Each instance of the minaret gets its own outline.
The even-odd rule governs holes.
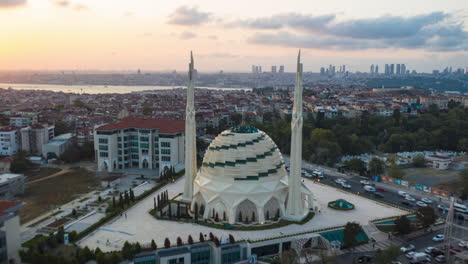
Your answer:
[[[185,180],[184,193],[181,199],[188,202],[192,201],[193,191],[193,181],[196,175],[197,168],[196,165],[196,123],[195,118],[194,95],[194,83],[193,85],[194,62],[192,52],[191,53],[191,60],[189,64],[189,81],[187,89],[186,117],[185,120]]]
[[[291,136],[290,171],[288,182],[288,200],[285,218],[298,221],[302,220],[306,213],[302,204],[301,197],[301,188],[302,142],[303,112],[302,93],[302,64],[300,61],[300,52],[299,50],[297,65],[296,81],[294,91],[294,98],[291,125]]]

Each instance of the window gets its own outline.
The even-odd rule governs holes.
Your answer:
[[[171,147],[171,143],[169,142],[161,142],[161,147],[165,147],[170,148]]]
[[[102,144],[107,144],[108,143],[108,139],[106,138],[99,138],[99,143]]]
[[[147,143],[140,143],[140,148],[149,148],[149,144]]]
[[[163,156],[161,157],[162,161],[166,161],[170,162],[171,161],[170,156]]]
[[[147,137],[140,137],[140,141],[147,142],[149,141],[149,138]]]
[[[169,149],[161,149],[161,154],[171,155],[169,154],[171,154],[171,150]]]
[[[107,151],[108,150],[108,146],[106,145],[99,145],[99,150]]]
[[[106,152],[100,152],[99,156],[102,157],[108,157],[108,153]]]

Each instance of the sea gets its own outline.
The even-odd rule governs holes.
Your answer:
[[[82,94],[109,94],[113,93],[122,94],[136,92],[140,92],[160,90],[165,90],[183,88],[187,88],[184,86],[118,86],[96,85],[61,85],[39,84],[18,84],[0,83],[0,88],[8,89],[9,88],[21,90],[43,90],[48,91],[69,93]],[[250,88],[230,88],[222,87],[224,88],[214,87],[195,87],[199,88],[217,90],[244,90],[248,91],[253,89]]]

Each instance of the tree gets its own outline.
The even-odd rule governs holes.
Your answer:
[[[78,257],[81,263],[84,263],[89,261],[93,259],[94,259],[94,255],[92,251],[86,246],[84,248],[79,251],[79,255]]]
[[[420,167],[418,168],[425,167],[426,163],[426,160],[424,155],[422,154],[418,154],[416,155],[412,158],[412,162],[415,167]]]
[[[468,196],[468,168],[466,168],[461,171],[460,170],[459,176],[461,181],[462,189],[462,193],[461,197],[462,199],[466,199]]]
[[[363,174],[366,169],[366,165],[365,162],[358,158],[354,158],[350,160],[345,162],[345,168],[349,170],[360,174],[361,175]]]
[[[61,120],[54,122],[54,135],[56,136],[71,132],[70,131],[70,129],[67,123],[67,122]]]
[[[71,144],[70,144],[60,156],[60,159],[65,162],[68,163],[74,163],[80,161],[81,154],[80,149],[80,147],[75,143]]]
[[[400,168],[400,166],[395,163],[397,162],[391,162],[391,164],[388,169],[388,176],[397,179],[403,179],[404,175],[405,175],[404,171]]]
[[[143,115],[150,115],[152,112],[152,108],[148,106],[144,106],[143,109]]]
[[[424,206],[417,209],[416,214],[417,219],[421,222],[424,227],[426,228],[435,223],[437,216],[433,208],[428,206]]]
[[[127,241],[126,240],[122,248],[122,255],[124,259],[129,260],[133,259],[134,253],[134,247]]]
[[[28,159],[27,158],[27,153],[23,151],[19,152],[13,156],[13,160],[10,165],[10,171],[13,173],[24,173],[24,172],[29,170],[33,167],[33,163]]]
[[[157,246],[154,240],[155,239],[152,239],[151,244],[151,249],[156,250],[157,248]]]
[[[383,174],[385,170],[385,162],[378,158],[374,157],[370,160],[369,165],[369,171],[372,176]]]
[[[400,252],[399,248],[393,245],[390,246],[384,250],[378,250],[375,256],[374,257],[373,262],[376,264],[388,264],[392,262],[397,260],[400,254]]]
[[[352,248],[356,246],[358,242],[356,238],[356,237],[362,230],[361,226],[357,223],[353,222],[348,222],[345,227],[344,232],[344,238],[343,236],[344,243],[346,247]]]
[[[137,254],[142,252],[142,250],[141,246],[139,242],[136,242],[136,243],[134,247],[134,254]]]
[[[183,244],[182,239],[179,237],[177,237],[177,246],[182,246]]]
[[[408,234],[410,233],[412,229],[411,227],[411,223],[407,216],[403,215],[404,216],[401,216],[395,220],[395,226],[396,230],[398,233],[403,235]]]
[[[189,235],[188,238],[188,244],[193,244],[194,242],[194,241],[191,235]]]
[[[166,248],[170,248],[171,246],[171,245],[170,241],[167,237],[164,242],[164,247]]]

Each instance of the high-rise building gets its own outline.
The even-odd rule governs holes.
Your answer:
[[[279,69],[279,73],[284,73],[284,65],[280,65]]]
[[[390,66],[387,64],[385,64],[385,69],[384,73],[385,75],[389,75],[390,73]]]
[[[401,71],[401,64],[396,64],[396,74],[398,75],[402,74]]]
[[[254,65],[252,65],[252,70],[251,70],[254,75],[256,72],[256,66]]]
[[[345,73],[346,71],[346,65],[342,65],[342,73]]]
[[[392,75],[395,74],[395,64],[390,64],[390,73],[388,74]]]
[[[54,126],[50,126],[47,124],[33,124],[33,125],[20,129],[21,137],[21,149],[30,153],[33,155],[42,155],[43,151],[42,150],[44,144],[48,143],[50,139],[54,138]]]
[[[375,67],[375,74],[378,74],[379,72],[379,68],[377,64]]]
[[[401,64],[401,74],[404,75],[406,74],[406,68],[405,64]]]
[[[370,74],[374,74],[375,72],[375,67],[373,63],[370,67]]]
[[[325,69],[326,68],[322,67],[320,69],[320,75],[325,75],[326,73]]]
[[[258,66],[258,73],[262,73],[262,66]]]
[[[271,66],[271,71],[272,73],[276,73],[277,71],[277,66]]]

